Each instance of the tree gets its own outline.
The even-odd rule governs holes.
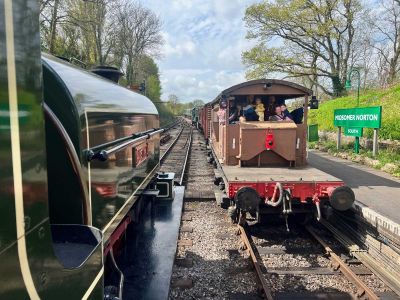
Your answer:
[[[123,0],[120,5],[118,5],[116,13],[116,28],[117,38],[115,55],[119,58],[119,66],[125,66],[125,73],[128,84],[134,83],[135,76],[134,72],[137,68],[138,59],[141,55],[148,54],[157,54],[158,51],[163,42],[161,34],[161,22],[157,16],[150,10],[141,6],[138,2],[127,0]]]
[[[149,77],[153,75],[157,77],[158,81],[159,79],[159,69],[153,58],[147,55],[142,55],[138,56],[136,64],[134,66],[135,68],[133,72],[132,81],[133,82],[137,84],[141,83],[145,80],[147,81]]]
[[[65,13],[64,12],[66,3],[64,1],[56,0],[39,0],[40,20],[40,27],[42,40],[42,44],[49,52],[54,54],[57,50],[55,49],[58,35],[58,26],[65,17]]]
[[[171,111],[172,113],[176,115],[178,113],[179,99],[176,95],[172,94],[168,96],[167,106]]]
[[[197,99],[195,100],[193,100],[193,107],[201,107],[205,105],[203,104],[205,104],[203,100]]]
[[[276,73],[283,73],[292,78],[305,77],[310,81],[312,86],[318,87],[328,94],[338,95],[343,93],[349,62],[353,48],[353,42],[357,24],[356,21],[363,9],[357,0],[272,0],[252,5],[246,9],[245,19],[248,30],[247,39],[256,40],[260,43],[250,50],[243,53],[243,61],[250,69],[246,75],[250,78],[257,78]],[[323,86],[317,78],[329,78],[330,86]]]
[[[384,61],[383,71],[381,72],[387,74],[387,83],[392,84],[395,80],[400,67],[399,65],[400,59],[400,6],[398,1],[394,0],[380,0],[379,3],[380,9],[377,15],[373,16],[375,20],[374,25],[376,32],[375,36],[376,40],[374,46],[378,52],[380,59]]]

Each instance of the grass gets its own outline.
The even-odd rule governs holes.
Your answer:
[[[370,90],[360,93],[360,107],[377,106],[382,106],[382,127],[379,131],[379,135],[380,139],[400,140],[400,84],[396,85],[386,89],[376,90]],[[318,124],[320,130],[335,131],[336,129],[333,125],[334,110],[340,108],[351,108],[357,105],[357,94],[351,94],[351,95],[326,101],[321,104],[319,109],[310,111],[308,123],[311,124]],[[364,129],[364,136],[370,138],[373,136],[373,129]]]

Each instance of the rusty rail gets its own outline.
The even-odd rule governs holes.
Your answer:
[[[187,143],[188,143],[187,150],[185,156],[184,164],[182,170],[182,172],[180,178],[179,185],[181,186],[183,182],[184,177],[187,166],[188,159],[190,154],[192,143],[193,130],[191,127],[190,130],[189,137]]]
[[[366,296],[368,300],[379,300],[380,298],[360,279],[350,268],[323,240],[310,226],[305,226],[306,230],[320,243],[325,250],[331,261],[334,269],[338,270],[357,286],[357,296],[360,297]]]
[[[270,300],[274,300],[273,299],[270,288],[268,286],[261,269],[262,262],[260,262],[254,251],[253,247],[249,239],[248,238],[246,230],[240,225],[238,223],[238,228],[241,240],[246,245],[246,249],[250,255],[251,259],[256,271],[257,277],[259,280],[264,294],[263,295],[266,299]]]
[[[173,147],[179,139],[185,127],[183,124],[182,127],[176,138],[175,138],[166,150],[162,155],[160,158],[160,163],[162,164]]]

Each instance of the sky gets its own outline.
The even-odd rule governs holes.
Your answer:
[[[163,24],[162,33],[165,43],[162,49],[162,57],[157,60],[160,70],[162,86],[162,100],[167,100],[170,94],[176,94],[182,103],[200,99],[207,102],[213,99],[223,90],[233,85],[245,81],[245,67],[241,62],[241,53],[252,45],[245,38],[246,30],[243,18],[246,7],[256,1],[252,0],[146,0],[141,3],[149,8],[159,16]]]

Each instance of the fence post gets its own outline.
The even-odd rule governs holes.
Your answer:
[[[377,155],[378,151],[378,129],[376,128],[374,128],[373,139],[373,156],[375,157]]]

